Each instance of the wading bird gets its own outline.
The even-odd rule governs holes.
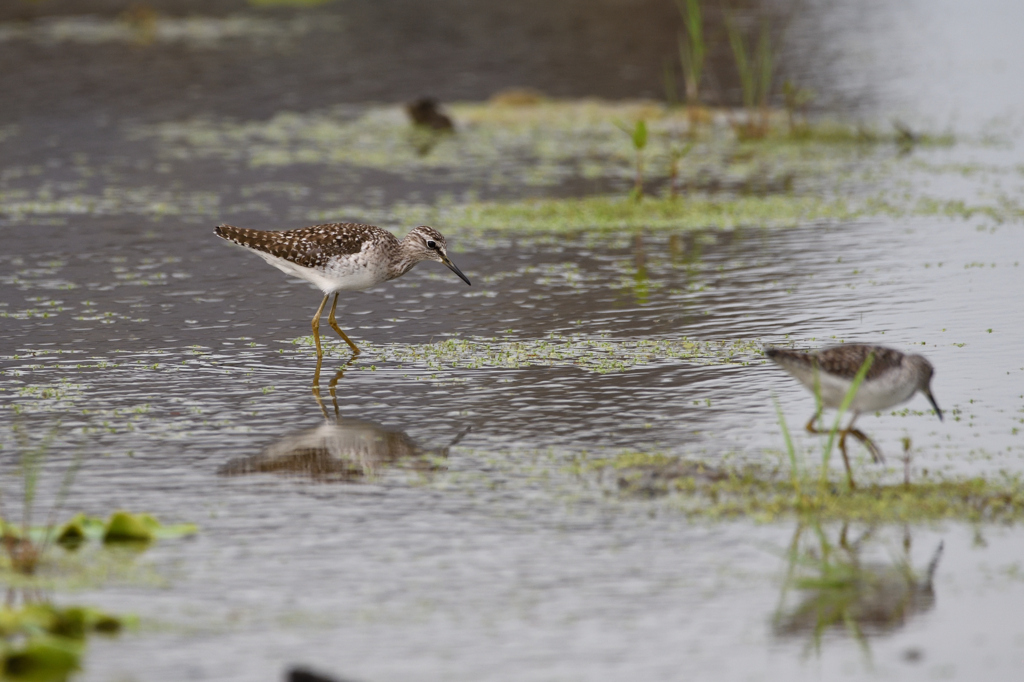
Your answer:
[[[445,238],[436,230],[428,226],[415,227],[402,241],[380,227],[354,223],[331,223],[284,231],[262,231],[221,224],[215,228],[215,235],[254,252],[269,263],[288,274],[310,282],[324,292],[324,297],[312,321],[312,329],[317,351],[317,362],[314,385],[318,385],[323,354],[319,337],[319,321],[328,300],[334,294],[328,320],[330,325],[357,355],[359,349],[336,323],[335,312],[340,292],[363,290],[403,275],[420,261],[431,260],[443,263],[469,285],[470,281],[448,257]]]
[[[852,435],[865,445],[876,463],[883,460],[881,451],[868,436],[853,426],[860,413],[886,409],[907,401],[919,391],[928,399],[941,422],[942,412],[931,393],[930,384],[934,371],[932,365],[923,356],[903,353],[886,347],[862,344],[845,344],[816,351],[793,350],[778,348],[765,348],[766,356],[781,367],[819,397],[821,405],[805,426],[808,432],[820,433],[815,424],[823,408],[838,409],[851,389],[858,372],[866,363],[870,363],[862,381],[848,407],[853,415],[848,425],[840,431],[839,446],[851,486],[853,481],[845,445],[846,435]]]

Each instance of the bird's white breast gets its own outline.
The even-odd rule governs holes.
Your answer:
[[[373,250],[366,243],[359,253],[332,258],[324,268],[311,268],[302,266],[282,258],[262,252],[256,251],[258,255],[270,264],[288,274],[311,283],[326,294],[341,291],[356,291],[368,288],[387,280],[387,264],[385,259],[372,258]]]
[[[916,391],[916,384],[904,369],[893,369],[871,380],[862,382],[849,408],[855,412],[872,412],[889,408],[904,402],[913,396]],[[786,370],[812,392],[819,391],[822,404],[825,408],[838,409],[852,385],[853,381],[807,367],[785,366]]]

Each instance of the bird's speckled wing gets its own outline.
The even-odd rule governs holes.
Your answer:
[[[852,380],[869,355],[873,353],[874,358],[866,376],[868,380],[876,378],[887,372],[900,367],[904,356],[901,352],[883,347],[864,344],[846,344],[828,348],[815,352],[772,348],[766,350],[767,357],[782,365],[811,368],[816,364],[823,371],[840,378]]]
[[[278,232],[257,230],[224,225],[217,226],[214,231],[218,236],[244,247],[278,257],[304,267],[323,268],[332,257],[343,256],[359,253],[366,242],[382,242],[397,241],[393,235],[378,227],[353,223],[332,223]]]
[[[861,344],[845,344],[821,350],[816,354],[822,370],[836,376],[849,379],[853,379],[869,355],[873,355],[873,361],[866,375],[867,380],[874,379],[892,370],[900,368],[904,356],[901,352],[888,348],[878,346]]]

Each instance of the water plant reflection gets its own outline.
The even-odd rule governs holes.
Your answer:
[[[88,636],[92,634],[117,635],[125,625],[124,620],[92,608],[76,606],[58,607],[49,603],[28,602],[19,608],[9,603],[0,608],[0,666],[4,680],[34,680],[38,682],[65,681],[72,672],[80,669],[80,663]]]
[[[835,541],[830,540],[827,532],[816,522],[801,521],[796,528],[789,547],[788,568],[772,624],[773,633],[779,637],[811,637],[806,649],[820,653],[823,636],[830,632],[855,638],[869,657],[868,637],[888,634],[904,626],[910,619],[933,609],[935,604],[933,578],[941,557],[943,546],[941,541],[923,571],[915,569],[910,558],[911,540],[909,529],[905,529],[901,554],[888,561],[864,561],[872,542],[879,543],[875,527],[869,527],[851,542],[849,524],[843,523]],[[799,593],[799,599],[792,599],[793,593]]]
[[[634,266],[633,291],[637,305],[643,305],[647,303],[649,298],[649,277],[646,265],[646,249],[644,241],[643,232],[639,230],[634,233]]]

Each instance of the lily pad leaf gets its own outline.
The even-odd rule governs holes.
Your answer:
[[[41,636],[30,638],[23,646],[7,651],[3,654],[2,667],[4,679],[46,682],[65,679],[73,672],[80,669],[81,647],[74,642],[63,638]]]
[[[101,519],[90,517],[80,513],[71,519],[58,530],[55,541],[68,548],[76,547],[86,540],[97,540],[102,538],[105,528],[105,524]]]
[[[154,539],[179,537],[196,533],[197,527],[193,524],[180,524],[164,525],[148,514],[133,514],[122,510],[113,513],[107,523],[102,538],[104,543],[129,542],[148,542]]]

